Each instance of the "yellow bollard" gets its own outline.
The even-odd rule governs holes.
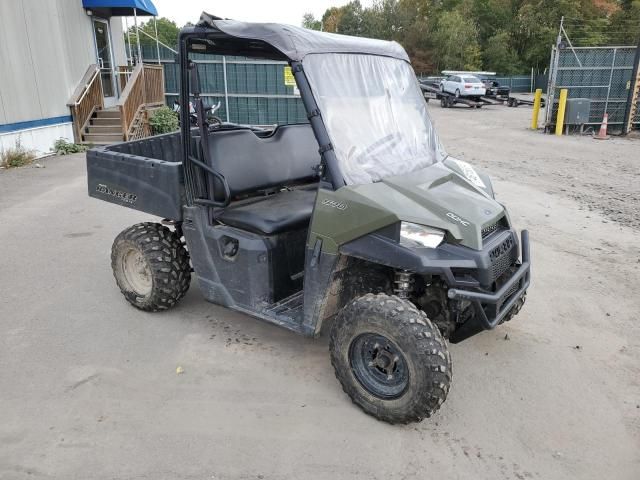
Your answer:
[[[542,89],[536,89],[535,94],[534,101],[532,118],[531,123],[531,130],[537,130],[538,126],[538,121],[539,113],[541,105],[541,101]]]
[[[560,94],[556,121],[556,125],[555,134],[561,137],[564,124],[564,119],[568,90],[566,89],[561,89]]]

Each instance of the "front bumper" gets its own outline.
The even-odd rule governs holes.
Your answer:
[[[522,300],[530,283],[530,262],[529,239],[528,231],[524,230],[521,233],[521,241],[522,261],[509,279],[495,292],[488,293],[462,289],[452,288],[448,290],[448,297],[453,300],[457,299],[470,301],[474,306],[476,314],[470,319],[459,327],[452,335],[450,339],[451,343],[457,343],[483,330],[492,329],[504,320],[518,302]]]

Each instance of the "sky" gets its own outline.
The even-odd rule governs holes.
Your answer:
[[[228,0],[224,1],[208,0],[152,0],[156,6],[160,17],[166,17],[175,21],[180,28],[189,21],[195,23],[199,18],[202,11],[221,17],[244,21],[285,23],[300,26],[304,13],[311,12],[319,19],[328,7],[345,5],[350,0]],[[365,1],[361,3],[365,6],[372,2]]]

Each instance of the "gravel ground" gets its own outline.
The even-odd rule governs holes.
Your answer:
[[[598,212],[622,225],[640,229],[640,141],[636,138],[613,137],[604,141],[593,140],[589,137],[534,134],[528,129],[532,108],[524,106],[513,108],[491,107],[473,111],[467,107],[460,106],[453,109],[442,109],[433,102],[431,109],[447,151],[489,171],[494,179],[522,183],[551,194],[575,199],[583,209]]]
[[[332,373],[325,337],[314,341],[203,301],[195,283],[182,303],[169,312],[151,315],[131,308],[116,289],[109,266],[109,248],[118,231],[148,216],[87,198],[83,155],[46,159],[43,167],[0,172],[0,244],[3,253],[0,282],[0,478],[129,479],[403,479],[407,478],[474,479],[595,479],[637,480],[640,470],[640,328],[638,324],[640,267],[637,181],[640,142],[617,139],[600,143],[587,138],[555,138],[526,130],[531,109],[495,107],[478,110],[444,109],[431,107],[443,141],[450,153],[484,168],[493,176],[499,200],[506,202],[516,226],[531,230],[533,282],[525,308],[513,322],[451,347],[454,369],[453,386],[446,404],[432,419],[408,426],[389,426],[362,414],[344,395]]]

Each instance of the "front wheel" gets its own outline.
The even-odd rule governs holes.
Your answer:
[[[352,401],[367,413],[380,420],[392,423],[406,423],[420,421],[436,412],[446,399],[451,384],[451,361],[447,346],[440,333],[423,312],[418,310],[414,305],[395,296],[367,294],[351,302],[338,313],[330,334],[330,353],[336,376]]]
[[[134,225],[121,232],[113,243],[111,257],[113,273],[118,286],[129,303],[142,310],[149,311],[165,310],[175,305],[186,293],[189,287],[191,270],[188,254],[179,236],[168,228],[156,223],[147,222]]]

